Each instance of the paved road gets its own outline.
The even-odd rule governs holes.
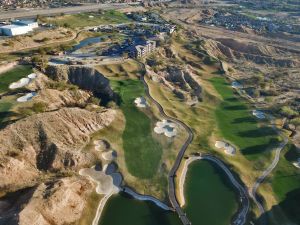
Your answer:
[[[275,152],[275,156],[272,162],[268,168],[264,171],[263,172],[261,176],[257,179],[252,188],[250,194],[251,197],[254,201],[259,209],[259,210],[262,215],[265,211],[264,208],[257,198],[257,190],[260,184],[264,182],[265,178],[272,172],[277,165],[279,161],[281,152],[288,142],[288,138],[285,137],[283,142],[276,148]]]
[[[32,18],[37,16],[38,15],[52,15],[59,14],[63,13],[68,14],[83,12],[93,11],[97,11],[100,9],[104,10],[115,9],[121,9],[127,7],[140,5],[140,3],[111,3],[109,4],[90,4],[81,6],[65,7],[59,8],[37,9],[32,9],[28,10],[20,9],[21,10],[3,12],[2,10],[0,13],[0,20],[2,20],[14,18]]]
[[[165,112],[163,108],[150,94],[148,85],[145,80],[144,76],[141,76],[141,80],[144,84],[147,97],[151,99],[152,101],[158,108],[160,113],[163,117],[180,125],[185,129],[188,134],[188,138],[186,140],[184,144],[181,148],[178,154],[174,164],[169,174],[169,179],[168,177],[169,184],[169,188],[168,192],[170,201],[173,207],[176,211],[184,225],[190,225],[191,223],[185,213],[180,206],[176,196],[175,189],[175,185],[176,173],[179,167],[188,146],[192,141],[194,137],[193,132],[191,128],[181,121],[175,118],[168,116]],[[241,207],[235,219],[231,222],[235,225],[242,225],[246,223],[246,219],[249,209],[250,202],[249,201],[247,189],[238,183],[230,171],[224,163],[220,160],[213,156],[204,153],[203,157],[204,159],[212,161],[218,164],[226,173],[233,184],[239,191],[241,198]]]
[[[176,197],[175,188],[175,183],[176,173],[179,167],[185,152],[187,148],[192,141],[194,136],[192,131],[191,128],[181,121],[175,118],[169,117],[165,112],[163,108],[150,94],[148,85],[145,80],[143,75],[142,77],[141,75],[141,80],[144,84],[145,90],[147,97],[151,99],[153,103],[157,106],[161,115],[168,120],[172,121],[180,125],[187,131],[188,135],[188,137],[184,144],[181,148],[178,154],[174,164],[169,174],[169,179],[168,177],[169,185],[169,199],[174,209],[175,209],[181,220],[184,225],[190,225],[191,223],[187,217],[185,213],[180,206]]]

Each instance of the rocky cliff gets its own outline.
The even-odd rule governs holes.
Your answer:
[[[58,81],[70,82],[71,83],[78,86],[79,88],[93,92],[93,94],[101,99],[103,104],[105,104],[114,98],[114,93],[110,87],[109,80],[96,70],[92,68],[81,66],[71,66],[63,65],[55,66],[51,65],[46,68],[46,74],[52,79]]]

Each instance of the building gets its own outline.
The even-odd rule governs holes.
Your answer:
[[[134,47],[130,54],[132,56],[130,57],[140,58],[144,57],[150,53],[154,51],[155,51],[156,47],[156,41],[148,40],[145,44],[141,45],[138,45],[134,46]]]
[[[38,22],[30,20],[16,20],[12,22],[12,24],[22,26],[27,26],[33,29],[36,28],[38,28]]]
[[[0,27],[2,35],[11,36],[13,36],[25,34],[33,30],[31,28],[26,26],[12,25],[7,25],[5,26]]]
[[[17,21],[13,21],[12,24],[3,26],[0,27],[0,33],[3,35],[9,36],[13,36],[25,34],[30,32],[34,29],[38,27],[38,23],[34,21],[24,20],[15,20]]]

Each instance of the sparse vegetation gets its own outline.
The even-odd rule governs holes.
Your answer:
[[[51,81],[47,83],[47,88],[51,89],[55,89],[60,91],[69,90],[78,90],[78,86],[71,84],[61,81]]]
[[[19,113],[24,116],[29,116],[37,113],[41,113],[45,112],[47,108],[47,104],[44,102],[36,102],[32,104],[32,106],[23,107],[19,107],[18,110]]]
[[[287,106],[283,106],[280,111],[280,114],[289,118],[291,118],[298,115],[298,112],[292,109],[291,107]]]

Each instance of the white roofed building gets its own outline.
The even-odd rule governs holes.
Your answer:
[[[25,34],[33,30],[32,29],[32,28],[27,26],[11,25],[8,25],[0,27],[2,35],[11,36],[13,36]]]
[[[30,32],[34,29],[38,27],[38,23],[36,21],[26,20],[16,20],[11,23],[13,24],[2,26],[0,28],[0,33],[3,35],[9,36],[13,36],[25,34]]]

